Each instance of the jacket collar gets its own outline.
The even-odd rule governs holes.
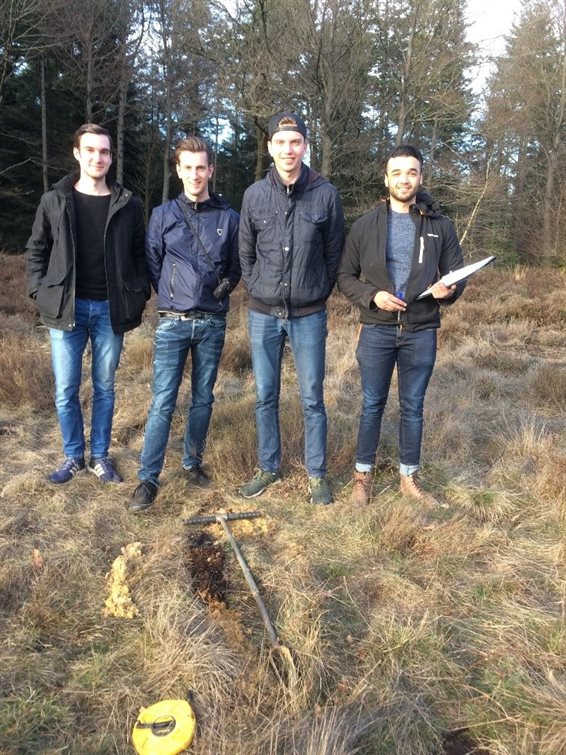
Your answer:
[[[271,168],[268,175],[268,179],[277,190],[284,192],[288,196],[300,194],[310,189],[322,176],[304,163],[302,163],[300,175],[295,183],[288,186],[284,184],[275,166]]]
[[[177,199],[194,211],[199,212],[208,208],[221,209],[226,209],[229,205],[223,197],[214,192],[209,192],[209,198],[201,202],[193,202],[189,200],[185,193],[181,192]]]
[[[52,189],[63,195],[68,199],[72,196],[72,191],[80,176],[79,172],[75,172],[67,175],[52,185]],[[111,193],[111,202],[114,203],[120,196],[127,200],[131,193],[116,182],[108,181],[108,185]]]

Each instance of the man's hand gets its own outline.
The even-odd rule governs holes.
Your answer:
[[[433,285],[431,289],[431,295],[436,299],[448,299],[452,297],[456,289],[456,285],[455,284],[449,287],[440,281],[439,281]]]
[[[404,311],[407,307],[407,303],[402,299],[397,298],[396,296],[386,291],[379,291],[374,295],[373,301],[379,309],[386,311]]]

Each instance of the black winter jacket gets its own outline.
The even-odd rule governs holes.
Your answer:
[[[273,167],[265,178],[251,185],[244,194],[241,213],[239,243],[242,275],[250,296],[249,308],[280,317],[296,317],[323,309],[336,281],[336,275],[344,242],[344,221],[341,201],[336,188],[320,175],[303,164],[300,177],[289,192]]]
[[[74,326],[75,307],[76,245],[76,218],[72,190],[78,179],[78,174],[69,174],[55,184],[51,190],[42,195],[26,250],[28,293],[36,302],[42,322],[47,326],[58,329],[70,329]],[[110,185],[111,197],[105,232],[104,254],[111,323],[114,333],[121,334],[138,326],[150,291],[149,279],[144,250],[144,223],[142,202],[117,183]]]
[[[440,327],[440,302],[430,295],[417,301],[418,295],[445,274],[464,265],[462,253],[453,224],[440,213],[437,203],[427,194],[419,192],[410,211],[416,225],[415,244],[411,271],[404,296],[408,306],[398,317],[398,313],[378,309],[373,301],[375,294],[382,290],[394,293],[393,285],[388,273],[386,263],[387,215],[388,203],[384,202],[354,223],[348,235],[338,274],[338,287],[348,299],[359,306],[361,322],[386,325],[396,325],[400,323],[409,331]],[[458,284],[455,293],[450,299],[442,300],[443,305],[453,303],[461,294],[465,286],[464,282]]]
[[[229,306],[228,294],[219,301],[212,295],[220,280],[226,277],[230,280],[229,292],[233,290],[239,282],[241,275],[238,257],[238,213],[219,195],[211,193],[210,198],[201,203],[191,203],[183,192],[179,197],[154,209],[149,222],[146,240],[146,251],[152,284],[158,294],[157,309],[179,312],[197,310],[212,313],[226,313]],[[192,229],[188,223],[179,202],[182,202],[191,219]],[[195,236],[196,232],[202,243]]]

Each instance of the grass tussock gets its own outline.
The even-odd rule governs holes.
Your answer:
[[[60,440],[54,412],[48,338],[26,296],[21,257],[2,258],[0,403],[0,439],[5,463],[0,470],[0,745],[1,753],[125,753],[139,708],[168,697],[189,698],[199,720],[194,755],[428,755],[533,753],[551,755],[563,752],[566,733],[564,583],[566,507],[564,278],[557,271],[491,268],[472,278],[462,301],[445,310],[436,369],[427,394],[422,474],[429,488],[450,506],[427,515],[398,492],[396,385],[384,417],[372,504],[360,512],[348,505],[360,402],[360,385],[354,354],[358,328],[356,312],[338,293],[331,298],[325,387],[329,422],[329,474],[335,506],[312,508],[304,463],[302,413],[290,350],[286,350],[282,378],[283,481],[255,501],[240,500],[234,490],[256,467],[253,382],[243,290],[234,294],[205,461],[214,484],[197,490],[181,475],[182,437],[190,396],[190,363],[180,392],[157,503],[145,517],[134,518],[125,507],[134,486],[151,392],[153,333],[157,320],[152,301],[141,327],[127,335],[117,385],[112,454],[126,481],[122,486],[103,486],[92,475],[82,474],[60,489],[46,482],[46,474],[60,457]],[[262,512],[260,519],[232,522],[231,528],[246,557],[281,642],[290,651],[297,677],[285,687],[272,670],[268,638],[255,603],[220,525],[187,528],[184,518],[220,510]],[[189,535],[206,535],[223,556],[223,601],[194,591]],[[135,564],[122,573],[131,605],[126,618],[108,615],[109,571],[126,546],[139,543]],[[88,432],[91,407],[88,355],[82,400]]]
[[[47,410],[53,403],[53,396],[54,384],[49,356],[45,341],[30,332],[26,336],[9,334],[2,337],[2,363],[0,369],[0,402],[3,406],[24,408],[30,410]],[[38,359],[38,354],[42,355],[44,359]]]
[[[566,371],[562,365],[545,364],[537,367],[533,373],[530,380],[530,386],[534,398],[540,402],[547,405],[552,412],[556,412],[564,414],[566,411]]]

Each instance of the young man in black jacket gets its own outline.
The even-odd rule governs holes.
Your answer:
[[[140,481],[128,508],[135,513],[145,511],[156,498],[174,411],[187,357],[191,355],[191,388],[192,398],[185,429],[182,465],[188,480],[197,485],[208,485],[209,477],[201,466],[214,400],[213,392],[224,343],[230,292],[235,288],[241,277],[238,255],[238,214],[218,195],[209,191],[208,184],[214,170],[212,150],[207,142],[198,137],[189,137],[176,144],[175,155],[176,168],[184,190],[177,198],[154,209],[148,226],[146,250],[152,285],[157,293],[157,305],[160,318],[155,335],[153,365],[152,402],[146,424],[144,442],[138,476]]]
[[[252,480],[240,487],[240,494],[248,498],[260,495],[267,487],[280,479],[281,449],[279,426],[280,379],[284,344],[287,338],[292,348],[299,383],[305,426],[305,464],[310,482],[311,502],[328,505],[332,499],[326,480],[327,423],[323,395],[327,325],[326,302],[334,286],[344,239],[344,222],[340,196],[333,185],[301,161],[307,150],[307,130],[302,118],[296,113],[282,112],[271,118],[268,129],[268,148],[274,164],[267,176],[247,189],[242,202],[239,243],[242,273],[249,295],[249,330],[256,387],[256,423],[259,470]]]
[[[389,192],[389,199],[354,223],[348,236],[338,275],[338,286],[348,299],[360,307],[362,325],[356,351],[363,391],[363,404],[359,427],[352,504],[367,504],[371,496],[373,473],[382,419],[395,366],[397,370],[400,413],[399,443],[401,493],[431,507],[439,502],[421,488],[417,475],[420,462],[424,398],[436,357],[436,331],[440,326],[440,305],[454,302],[463,291],[465,283],[446,287],[438,277],[463,266],[462,252],[453,226],[428,195],[421,192],[423,159],[420,151],[411,145],[401,144],[391,152],[386,163],[385,184]],[[431,295],[418,299],[419,295],[432,285]]]
[[[114,380],[120,357],[124,333],[138,326],[150,291],[144,248],[144,224],[142,203],[127,190],[106,178],[112,162],[112,145],[109,131],[94,124],[85,124],[75,132],[73,153],[81,172],[67,176],[42,196],[27,247],[28,293],[36,302],[42,322],[49,328],[55,384],[55,400],[63,442],[65,457],[59,468],[49,475],[50,482],[66,483],[85,467],[85,436],[79,394],[83,353],[90,338],[92,352],[92,396],[89,470],[105,482],[122,482],[108,455],[114,407]]]

